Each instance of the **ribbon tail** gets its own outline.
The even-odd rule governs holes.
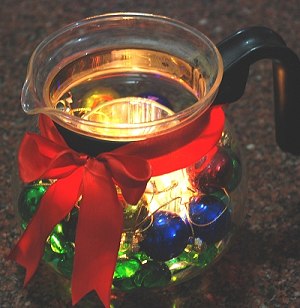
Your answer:
[[[99,164],[101,176],[99,176],[99,168],[97,171],[98,175],[93,174],[90,170],[86,169],[83,181],[83,197],[80,203],[79,217],[77,226],[74,263],[72,279],[72,301],[74,305],[83,297],[88,293],[95,290],[105,307],[109,308],[112,281],[115,268],[123,225],[123,210],[118,201],[115,186],[109,174],[104,165]]]
[[[30,222],[22,236],[11,252],[9,258],[14,260],[26,269],[26,273],[24,283],[25,286],[35,273],[41,258],[44,252],[45,243],[49,235],[57,223],[66,217],[78,200],[82,176],[82,168],[79,168],[70,175],[63,179],[58,180],[50,186],[45,194],[42,198],[38,210]]]

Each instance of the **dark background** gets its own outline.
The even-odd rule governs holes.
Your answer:
[[[171,292],[154,297],[140,296],[128,299],[124,307],[249,307],[300,307],[299,242],[300,159],[287,153],[283,153],[276,145],[274,138],[272,68],[270,61],[264,60],[252,66],[245,94],[241,100],[228,108],[229,118],[238,136],[245,158],[248,171],[248,180],[247,215],[243,226],[229,250],[218,263],[201,278],[195,279]],[[133,11],[159,14],[178,19],[202,31],[216,43],[242,27],[254,25],[262,25],[270,27],[283,37],[291,49],[300,55],[300,0],[278,1],[259,0],[245,1],[198,0],[132,1],[114,0],[110,1],[78,0],[52,1],[24,0],[1,0],[0,7],[0,184],[0,307],[70,307],[68,301],[60,295],[61,289],[59,282],[55,275],[42,266],[27,288],[22,288],[24,273],[21,268],[5,259],[11,246],[18,236],[18,232],[14,224],[14,212],[11,197],[12,187],[10,183],[17,145],[28,125],[30,118],[23,113],[20,104],[20,93],[25,77],[27,64],[31,54],[39,42],[52,32],[69,23],[93,15],[119,11]]]

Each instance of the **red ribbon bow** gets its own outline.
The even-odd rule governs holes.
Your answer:
[[[76,152],[69,148],[49,118],[43,115],[40,116],[40,129],[41,135],[26,133],[20,146],[19,155],[19,170],[21,179],[27,183],[40,179],[57,179],[48,189],[40,202],[38,209],[21,238],[9,256],[26,268],[25,285],[29,281],[35,272],[43,254],[46,240],[56,224],[63,220],[72,209],[81,196],[80,207],[76,232],[74,262],[72,278],[72,300],[74,304],[91,291],[95,290],[105,306],[109,307],[111,287],[123,225],[123,209],[119,202],[115,184],[120,188],[124,198],[129,204],[136,204],[141,197],[151,176],[159,175],[183,168],[197,161],[217,144],[224,126],[224,113],[220,107],[215,107],[189,124],[169,133],[149,139],[130,143],[108,153],[103,153],[94,158]]]

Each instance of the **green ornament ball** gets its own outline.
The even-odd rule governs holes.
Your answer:
[[[35,213],[39,205],[41,199],[47,190],[49,185],[49,182],[45,182],[39,181],[38,182],[34,182],[29,184],[24,187],[19,196],[18,201],[18,210],[21,217],[23,219],[23,223],[28,223]]]
[[[52,233],[49,238],[49,242],[52,250],[56,253],[61,254],[67,254],[69,255],[74,253],[74,247],[73,243],[67,241],[61,233],[52,232]]]
[[[136,259],[122,259],[117,262],[114,274],[113,281],[113,286],[116,287],[122,291],[128,291],[136,288],[136,286],[132,278],[133,278],[136,273],[141,269],[141,263]]]

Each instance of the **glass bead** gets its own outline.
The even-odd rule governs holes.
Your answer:
[[[22,191],[19,196],[18,203],[18,208],[21,218],[26,222],[28,222],[33,216],[37,209],[39,205],[40,200],[47,190],[47,186],[37,183],[33,183],[24,187]]]
[[[114,279],[118,279],[129,278],[133,276],[141,267],[141,263],[136,259],[129,259],[121,260],[119,259],[116,265],[114,276]]]
[[[137,252],[135,255],[134,253],[134,258],[138,259],[141,263],[146,263],[144,262],[150,260],[150,257],[145,253],[146,252],[141,251]]]
[[[198,258],[198,253],[194,251],[186,251],[184,250],[179,256],[168,261],[166,261],[166,264],[169,268],[172,273],[172,274],[185,269],[194,264],[197,264]]]
[[[171,273],[167,266],[163,263],[158,262],[154,261],[149,261],[144,264],[142,264],[142,268],[137,273],[134,277],[134,281],[137,286],[140,287],[150,288],[161,287],[167,285],[171,278]]]
[[[49,241],[51,247],[53,251],[59,254],[69,254],[73,252],[74,251],[74,247],[72,243],[66,241],[63,236],[62,234],[53,232],[50,236]]]

